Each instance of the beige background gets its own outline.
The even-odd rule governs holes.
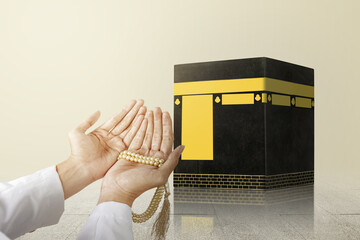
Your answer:
[[[172,114],[173,74],[173,65],[181,63],[266,56],[315,68],[315,97],[316,101],[315,120],[315,164],[317,176],[336,175],[350,180],[357,176],[360,167],[359,140],[359,119],[360,115],[358,99],[360,81],[358,72],[360,64],[359,1],[333,1],[317,0],[307,1],[265,0],[243,1],[239,0],[133,1],[14,1],[0,0],[0,103],[1,107],[0,156],[0,180],[8,180],[57,163],[67,158],[69,151],[66,133],[88,115],[98,109],[102,111],[101,123],[121,109],[132,98],[143,98],[149,107],[160,106]]]

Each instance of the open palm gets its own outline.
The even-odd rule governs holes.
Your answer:
[[[98,111],[93,114],[76,128],[69,133],[69,137],[71,148],[71,159],[75,160],[76,162],[85,166],[93,180],[96,180],[104,176],[107,170],[115,163],[116,159],[120,152],[128,149],[144,118],[146,111],[143,100],[137,101],[133,100],[119,113],[90,133],[86,134],[86,132],[98,119],[100,115]]]

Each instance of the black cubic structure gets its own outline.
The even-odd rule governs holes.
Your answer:
[[[269,189],[296,185],[313,184],[314,180],[314,69],[264,57],[254,58],[174,65],[174,124],[175,146],[182,144],[186,147],[174,172],[174,187],[230,188],[257,189]]]

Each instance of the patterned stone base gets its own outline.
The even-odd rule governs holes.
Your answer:
[[[208,204],[223,204],[246,205],[267,205],[283,203],[308,199],[313,199],[314,187],[313,185],[305,185],[303,186],[299,186],[279,189],[267,190],[258,190],[236,189],[224,189],[183,187],[174,187],[174,203],[185,203]]]
[[[264,175],[242,175],[220,174],[198,174],[178,173],[174,173],[174,187],[189,187],[212,188],[226,188],[249,189],[257,189],[261,190],[266,189],[270,189],[309,184],[314,184],[314,171],[307,171],[305,172],[292,173],[273,175],[266,176]]]

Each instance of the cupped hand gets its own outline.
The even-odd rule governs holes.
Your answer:
[[[88,172],[93,181],[102,178],[106,172],[115,162],[120,152],[123,151],[129,147],[132,139],[138,130],[144,118],[146,111],[143,100],[133,100],[117,114],[98,128],[86,135],[86,131],[92,126],[93,126],[100,116],[100,112],[98,111],[94,113],[69,133],[69,139],[71,147],[71,152],[70,159],[83,166]]]
[[[164,164],[160,167],[131,162],[124,159],[119,159],[109,170],[106,174],[103,180],[99,202],[112,201],[121,202],[132,206],[133,201],[145,191],[158,186],[164,185],[167,181],[169,176],[176,166],[181,153],[183,150],[183,146],[180,146],[172,152],[173,138],[172,123],[171,118],[168,112],[162,113],[161,108],[156,108],[153,112],[149,111],[146,117],[143,121],[138,131],[129,146],[128,150],[132,152],[147,156],[160,158],[165,160]]]

